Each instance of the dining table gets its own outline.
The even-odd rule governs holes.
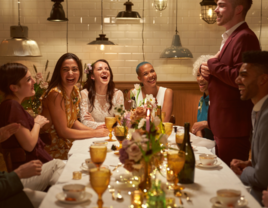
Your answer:
[[[177,207],[192,208],[213,208],[224,207],[221,205],[216,203],[212,203],[211,200],[215,199],[217,190],[222,189],[233,189],[241,191],[241,195],[244,196],[245,202],[242,206],[235,206],[241,208],[260,208],[261,206],[252,196],[236,174],[219,158],[217,158],[217,163],[218,165],[212,168],[206,168],[199,166],[199,154],[212,154],[213,142],[206,145],[207,138],[198,138],[191,134],[191,141],[195,141],[192,144],[196,160],[194,184],[182,184],[186,188],[182,191],[186,193],[191,200],[186,200],[185,194],[181,197],[182,205],[180,202],[179,198],[174,196],[173,192],[167,191],[165,196],[175,198],[175,203]],[[90,158],[89,149],[90,145],[96,141],[103,141],[109,137],[103,137],[101,138],[93,138],[81,140],[75,140],[69,152],[66,165],[56,184],[49,189],[43,201],[40,206],[42,208],[47,208],[74,207],[76,208],[97,207],[98,196],[91,187],[88,172],[84,170],[83,165],[86,159]],[[135,185],[126,179],[132,176],[131,172],[127,171],[119,161],[119,156],[115,154],[111,149],[111,145],[119,145],[118,141],[113,142],[109,142],[107,146],[108,152],[105,160],[103,164],[110,169],[111,173],[110,185],[115,191],[115,193],[120,192],[123,198],[122,200],[117,200],[112,198],[112,194],[109,192],[109,188],[103,193],[103,206],[108,208],[127,207],[131,208],[131,193],[137,189],[137,184]],[[56,195],[63,192],[62,187],[67,184],[82,184],[86,186],[86,190],[89,194],[89,200],[82,203],[76,204],[70,203],[66,201],[61,201],[56,198]],[[163,183],[167,187],[167,180],[165,174],[156,173],[155,177]],[[82,171],[82,178],[79,180],[73,180],[73,171]],[[169,144],[175,144],[175,135],[173,131],[168,140]]]

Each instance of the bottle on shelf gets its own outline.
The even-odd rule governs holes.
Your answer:
[[[191,147],[189,130],[190,128],[190,123],[185,123],[184,128],[185,128],[184,133],[184,137],[182,145],[181,144],[182,149],[185,153],[185,163],[183,168],[179,174],[178,176],[179,178],[179,183],[184,184],[189,184],[194,183],[195,167],[195,157],[192,146]]]

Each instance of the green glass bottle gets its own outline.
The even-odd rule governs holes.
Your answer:
[[[157,115],[160,119],[159,130],[159,134],[165,134],[165,129],[163,123],[161,114],[162,114],[161,106],[157,106]]]
[[[185,129],[184,135],[184,139],[182,145],[182,151],[186,152],[185,153],[185,164],[178,176],[179,178],[179,183],[184,184],[189,184],[194,183],[195,167],[195,157],[190,141],[190,136],[189,131],[190,127],[190,123],[185,123],[184,127]]]

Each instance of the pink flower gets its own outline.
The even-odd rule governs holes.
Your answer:
[[[84,70],[84,73],[89,74],[89,73],[92,69],[92,65],[91,64],[87,64],[87,66]]]
[[[36,73],[36,74],[35,78],[38,79],[43,79],[42,73],[40,72]]]
[[[47,89],[48,87],[48,83],[46,82],[42,82],[41,81],[40,86],[42,89]]]
[[[141,159],[142,155],[142,153],[139,147],[139,146],[134,143],[131,146],[126,149],[127,154],[128,153],[130,161],[131,160],[135,160],[133,161],[137,162]]]

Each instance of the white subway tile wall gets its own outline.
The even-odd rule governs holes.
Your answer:
[[[104,8],[103,12],[104,18],[104,32],[110,40],[118,45],[112,46],[106,46],[104,51],[100,50],[99,46],[89,46],[88,43],[94,40],[101,32],[101,0],[68,0],[68,51],[76,54],[85,63],[91,63],[98,59],[103,58],[108,60],[113,70],[115,81],[138,81],[135,69],[138,63],[143,62],[142,41],[142,31],[143,25],[138,21],[115,20],[117,12],[125,10],[124,2],[128,0],[103,0],[104,4]],[[154,0],[144,0],[144,46],[145,60],[152,63],[156,70],[159,81],[192,81],[196,79],[192,76],[192,65],[199,56],[205,54],[215,54],[219,49],[221,41],[221,35],[224,31],[224,27],[219,27],[216,23],[211,25],[204,22],[200,17],[201,13],[200,0],[178,0],[178,30],[183,46],[189,48],[193,54],[194,58],[189,60],[160,59],[160,55],[165,48],[171,45],[172,38],[175,33],[176,23],[175,0],[168,0],[168,5],[167,9],[161,12],[157,11],[154,7]],[[20,0],[21,4],[21,24],[29,27],[29,38],[37,41],[42,53],[42,57],[0,57],[0,64],[11,62],[19,62],[25,64],[34,74],[33,63],[39,71],[44,70],[46,61],[49,60],[49,66],[47,72],[53,72],[55,64],[61,55],[67,52],[67,22],[51,22],[47,21],[54,3],[49,0]],[[18,5],[17,0],[0,0],[0,41],[10,36],[9,27],[18,24]],[[253,0],[253,5],[248,13],[246,21],[259,38],[260,35],[260,26],[261,0]],[[268,50],[268,0],[263,0],[262,11],[263,9],[261,44],[263,50]],[[134,4],[132,11],[138,11],[141,16],[143,15],[143,0],[131,0]],[[67,0],[65,0],[62,4],[67,16]]]

